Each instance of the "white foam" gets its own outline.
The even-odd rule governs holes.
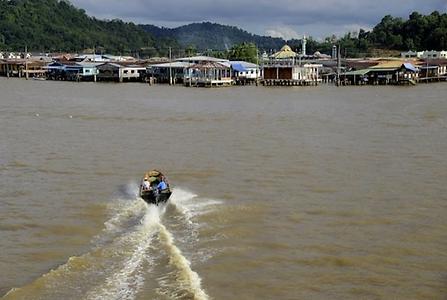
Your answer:
[[[125,185],[124,197],[113,200],[109,205],[110,217],[104,224],[105,228],[96,240],[100,241],[92,251],[74,259],[69,259],[65,264],[41,277],[52,289],[56,293],[67,291],[79,291],[82,286],[90,288],[85,293],[85,299],[135,299],[144,286],[145,274],[150,273],[152,265],[157,258],[147,255],[153,245],[154,238],[158,235],[162,243],[166,247],[170,262],[177,270],[176,284],[195,295],[195,299],[208,299],[207,295],[201,287],[201,277],[191,269],[191,264],[175,244],[173,235],[161,222],[167,206],[160,206],[148,205],[137,197],[130,199],[132,195],[137,193],[138,185],[134,184]],[[186,218],[192,223],[192,218],[196,213],[219,203],[219,201],[209,200],[199,200],[195,194],[184,189],[178,188],[173,190],[170,202],[179,211],[183,211]],[[84,260],[86,267],[81,270],[71,267],[78,260]],[[46,290],[49,294],[53,292]],[[144,266],[148,265],[149,269]]]
[[[201,287],[201,279],[198,274],[191,269],[190,263],[182,254],[179,248],[174,244],[174,240],[171,233],[169,232],[163,224],[160,224],[160,238],[164,243],[166,247],[169,251],[169,263],[177,268],[179,276],[176,276],[177,283],[183,288],[185,288],[194,295],[194,299],[203,300],[209,299],[208,295],[205,292]]]
[[[214,206],[220,205],[223,201],[212,199],[208,199],[200,198],[196,195],[184,189],[179,188],[174,190],[170,200],[172,205],[174,205],[177,211],[184,215],[187,222],[191,224],[193,223],[192,219],[197,216],[205,214],[211,211]]]
[[[121,269],[117,270],[101,285],[90,291],[86,298],[89,299],[134,299],[136,295],[141,289],[144,284],[144,279],[142,267],[144,262],[150,261],[146,254],[155,235],[158,231],[160,219],[160,213],[164,212],[162,208],[151,205],[151,206],[146,205],[144,217],[142,219],[139,227],[136,231],[129,234],[121,241],[122,246],[131,244],[135,245],[125,260],[121,264]]]

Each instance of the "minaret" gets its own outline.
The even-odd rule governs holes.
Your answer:
[[[306,37],[307,36],[303,35],[302,44],[302,55],[305,56],[306,56],[306,41],[307,43]]]

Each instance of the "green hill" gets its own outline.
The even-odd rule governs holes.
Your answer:
[[[88,16],[83,9],[76,8],[67,0],[0,0],[0,50],[23,51],[26,46],[29,51],[50,52],[54,51],[79,52],[89,49],[105,53],[131,55],[138,57],[167,56],[171,47],[173,56],[181,56],[209,50],[215,51],[206,53],[213,55],[230,56],[239,45],[255,44],[261,51],[279,50],[286,42],[296,51],[301,51],[301,41],[295,40],[286,41],[282,39],[256,35],[236,27],[207,22],[190,24],[171,29],[152,25],[138,25],[120,20],[101,20]],[[319,52],[329,54],[331,53],[333,45],[338,44],[343,49],[342,54],[347,57],[373,56],[376,49],[401,51],[406,50],[447,50],[447,14],[435,11],[429,15],[422,15],[414,11],[407,20],[386,16],[370,32],[360,29],[358,33],[349,33],[339,38],[333,36],[322,41],[318,41],[309,37],[307,44],[307,53]]]
[[[144,30],[159,38],[164,37],[169,37],[178,41],[178,42],[182,48],[193,47],[200,51],[209,49],[218,50],[227,50],[236,45],[243,43],[255,43],[261,50],[280,49],[286,42],[280,38],[275,38],[256,35],[233,26],[224,25],[208,22],[204,22],[202,23],[194,23],[171,29],[152,25],[140,25]]]
[[[81,51],[85,49],[95,49],[106,52],[118,54],[149,54],[157,54],[157,48],[167,45],[177,45],[174,41],[164,40],[157,40],[150,34],[133,23],[127,23],[120,20],[113,20],[103,21],[87,15],[84,10],[75,8],[69,1],[47,0],[0,0],[0,49],[17,50],[22,50],[26,47],[34,51]]]

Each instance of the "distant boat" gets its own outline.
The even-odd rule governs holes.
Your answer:
[[[172,193],[167,179],[160,171],[156,170],[152,170],[145,173],[141,181],[139,195],[143,200],[149,204],[153,204],[157,205],[160,203],[165,203],[170,197]]]

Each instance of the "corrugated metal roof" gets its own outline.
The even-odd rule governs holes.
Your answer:
[[[77,64],[77,65],[88,68],[96,67],[103,64],[104,63],[92,62],[80,62],[75,64]]]
[[[365,75],[372,70],[368,69],[361,69],[363,70],[358,70],[346,72],[341,75],[354,76],[361,76]]]
[[[217,62],[201,62],[203,63],[194,64],[190,67],[192,68],[201,69],[225,69],[230,67],[229,65]]]
[[[189,62],[179,61],[175,61],[171,63],[165,63],[149,65],[148,67],[151,68],[151,67],[160,68],[170,68],[168,67],[177,68],[185,68],[189,67],[194,63]]]
[[[188,57],[176,59],[176,61],[185,61],[189,62],[194,61],[203,62],[201,61],[207,62],[205,61],[212,62],[228,62],[229,60],[212,57],[206,56],[195,56],[191,57]]]
[[[400,68],[370,68],[370,71],[373,72],[383,72],[392,71],[396,71]]]
[[[401,67],[404,62],[405,61],[386,61],[388,62],[383,62],[378,64],[378,65],[370,67],[370,69],[397,69]]]

